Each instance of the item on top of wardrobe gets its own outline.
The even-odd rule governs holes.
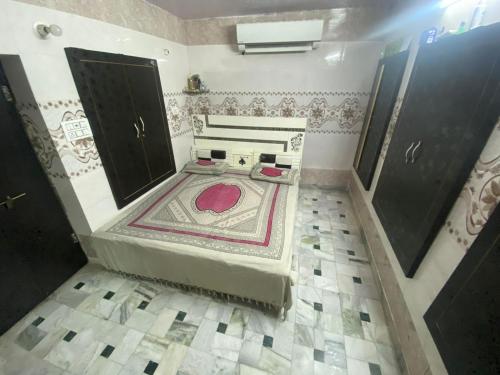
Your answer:
[[[224,173],[229,168],[229,164],[225,162],[219,162],[210,160],[198,159],[199,160],[187,162],[183,170],[183,172],[195,174],[202,174],[219,175]]]
[[[391,55],[380,60],[374,82],[373,81],[372,91],[366,113],[353,165],[357,174],[365,189],[369,190],[372,182],[388,127],[394,110],[403,74],[404,74],[409,53],[407,49],[406,51]]]
[[[92,129],[93,136],[117,206],[120,209],[176,173],[176,169],[158,68],[156,60],[151,59],[72,48],[65,49],[75,83],[84,109]]]
[[[297,169],[285,168],[280,168],[264,165],[266,164],[258,163],[251,169],[250,177],[255,180],[259,180],[277,183],[280,184],[295,185],[298,179],[299,174]]]
[[[198,74],[195,74],[187,78],[187,86],[183,91],[184,93],[189,94],[197,94],[208,93],[209,91],[206,86],[201,80]]]
[[[485,27],[480,27],[465,33],[445,38],[435,43],[422,46],[419,50],[398,119],[379,178],[373,200],[373,204],[405,275],[412,278],[450,212],[500,115],[500,23]]]

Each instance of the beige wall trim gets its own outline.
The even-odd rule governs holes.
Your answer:
[[[186,29],[183,20],[161,8],[142,0],[107,1],[97,0],[14,0],[16,1],[32,5],[44,7],[85,17],[105,22],[152,35],[182,44],[186,44]]]
[[[430,375],[431,371],[412,319],[396,277],[386,253],[385,249],[371,213],[361,191],[360,185],[353,179],[357,178],[351,174],[351,178],[348,190],[365,237],[372,268],[376,281],[382,291],[382,301],[392,339],[400,346],[402,355],[401,364],[406,373],[410,375]]]
[[[14,0],[27,4],[44,7],[85,17],[94,19],[152,35],[186,45],[236,44],[236,23],[245,23],[320,19],[324,20],[323,41],[358,41],[371,39],[370,34],[388,15],[392,13],[392,9],[381,6],[367,6],[351,8],[286,12],[261,15],[224,17],[189,20],[182,19],[155,5],[143,0],[104,1],[100,0]]]
[[[301,173],[300,185],[316,185],[322,187],[327,187],[336,188],[347,189],[350,183],[351,178],[351,174],[350,170],[338,170],[324,169],[306,168],[302,168]]]

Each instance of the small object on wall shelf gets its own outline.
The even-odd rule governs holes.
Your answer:
[[[187,88],[185,88],[184,90],[183,88],[183,93],[191,95],[196,95],[208,93],[210,92],[210,90],[205,88],[206,89],[200,90],[202,89],[191,90]]]
[[[185,93],[190,95],[194,95],[207,93],[210,91],[209,90],[201,80],[198,74],[195,74],[187,78],[187,87],[182,91]]]

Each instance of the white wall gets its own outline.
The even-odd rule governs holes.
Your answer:
[[[190,73],[199,73],[212,92],[201,99],[209,103],[210,110],[214,113],[218,111],[227,111],[231,107],[239,114],[261,108],[266,116],[282,115],[284,108],[294,108],[293,116],[309,118],[305,143],[303,167],[309,168],[347,170],[351,167],[374,75],[380,55],[382,43],[378,42],[362,41],[358,42],[319,42],[319,48],[310,52],[290,54],[280,54],[242,55],[236,52],[234,45],[210,45],[188,46]],[[344,110],[352,111],[352,118],[346,118]]]
[[[0,54],[12,54],[20,56],[37,103],[19,103],[21,112],[35,123],[27,129],[31,137],[46,144],[46,148],[55,147],[64,169],[48,166],[48,173],[63,201],[76,232],[80,234],[88,234],[89,230],[95,230],[118,212],[105,174],[92,138],[86,145],[68,143],[62,134],[60,124],[63,117],[76,116],[83,111],[64,51],[64,47],[74,47],[157,59],[165,99],[177,168],[180,169],[189,158],[189,151],[193,141],[190,126],[185,116],[181,119],[171,118],[172,107],[183,107],[185,99],[181,92],[188,72],[188,59],[186,46],[147,34],[85,17],[8,0],[0,0],[1,17],[0,28]],[[42,40],[33,32],[33,24],[38,21],[57,24],[63,29],[63,35]],[[75,224],[82,209],[89,226]],[[51,139],[43,138],[40,134],[45,126]],[[37,108],[41,111],[42,121],[36,117]],[[68,191],[68,178],[74,191]],[[78,202],[74,202],[74,193],[78,198]],[[80,209],[74,209],[76,203]],[[168,57],[164,49],[169,51]]]
[[[487,208],[477,192],[487,191],[492,182],[500,183],[500,122],[493,131],[460,197],[455,204],[446,221],[423,260],[413,278],[406,278],[403,273],[386,235],[381,236],[388,257],[393,268],[433,374],[446,374],[446,370],[432,338],[423,319],[424,314],[467,251],[487,219],[483,220],[473,234],[467,227],[475,211],[484,212]],[[418,43],[421,32],[435,26],[439,31],[443,25],[446,30],[455,30],[462,21],[469,22],[477,1],[463,0],[446,9],[437,8],[421,10],[421,17],[406,23],[400,22],[401,29],[393,30],[389,41],[401,38],[405,39],[404,47],[409,46],[411,53],[398,97],[402,101],[418,49]],[[366,193],[356,175],[355,182],[364,193],[364,197],[380,233],[384,232],[371,203],[385,157],[384,151],[378,161],[374,178],[370,190]],[[500,1],[490,0],[482,24],[485,25],[500,21]],[[395,124],[398,112],[397,107],[390,123]],[[404,14],[399,20],[409,19]],[[385,139],[386,144],[390,142],[390,136]]]

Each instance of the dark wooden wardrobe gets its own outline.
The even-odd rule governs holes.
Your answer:
[[[168,126],[161,84],[156,60],[71,48],[65,48],[66,53],[82,104],[91,126],[96,144],[118,208],[121,208],[146,192],[176,172],[175,164]]]
[[[369,191],[386,133],[395,104],[408,58],[408,51],[404,51],[397,54],[383,58],[379,62],[374,82],[372,88],[372,92],[368,106],[358,146],[354,163],[354,167],[365,189]]]
[[[500,205],[495,210],[483,229],[432,304],[424,316],[425,320],[450,375],[464,374],[496,375],[500,373],[500,229]]]
[[[398,120],[380,176],[373,200],[373,204],[406,276],[412,277],[445,220],[460,192],[500,114],[500,24],[479,28],[457,36],[451,36],[421,48],[417,56]]]

